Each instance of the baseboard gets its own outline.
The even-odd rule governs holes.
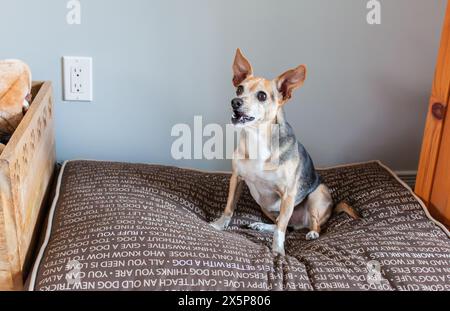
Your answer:
[[[402,180],[409,186],[410,186],[413,190],[415,185],[417,176],[417,171],[395,171],[395,172],[399,177]]]

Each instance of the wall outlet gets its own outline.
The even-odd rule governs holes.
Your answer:
[[[92,74],[92,58],[88,57],[72,57],[65,56],[63,59],[64,87],[64,101],[93,101]]]

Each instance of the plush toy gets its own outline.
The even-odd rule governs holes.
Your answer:
[[[29,68],[24,62],[17,60],[0,60],[0,144],[6,144],[22,119],[29,106],[28,100],[29,102],[31,99],[31,72]]]

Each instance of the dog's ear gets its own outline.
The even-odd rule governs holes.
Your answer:
[[[253,74],[252,66],[242,53],[240,49],[238,48],[236,52],[236,53],[233,65],[233,85],[236,87],[240,85],[244,80]]]
[[[277,86],[278,90],[282,96],[284,102],[288,100],[292,97],[292,92],[299,87],[302,86],[306,78],[306,74],[307,70],[305,65],[301,65],[284,73],[277,78]]]

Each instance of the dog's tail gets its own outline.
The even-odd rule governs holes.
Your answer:
[[[355,219],[360,219],[361,217],[359,213],[351,206],[346,202],[341,202],[337,204],[334,210],[335,215],[336,214],[345,213],[349,215],[351,217]]]

